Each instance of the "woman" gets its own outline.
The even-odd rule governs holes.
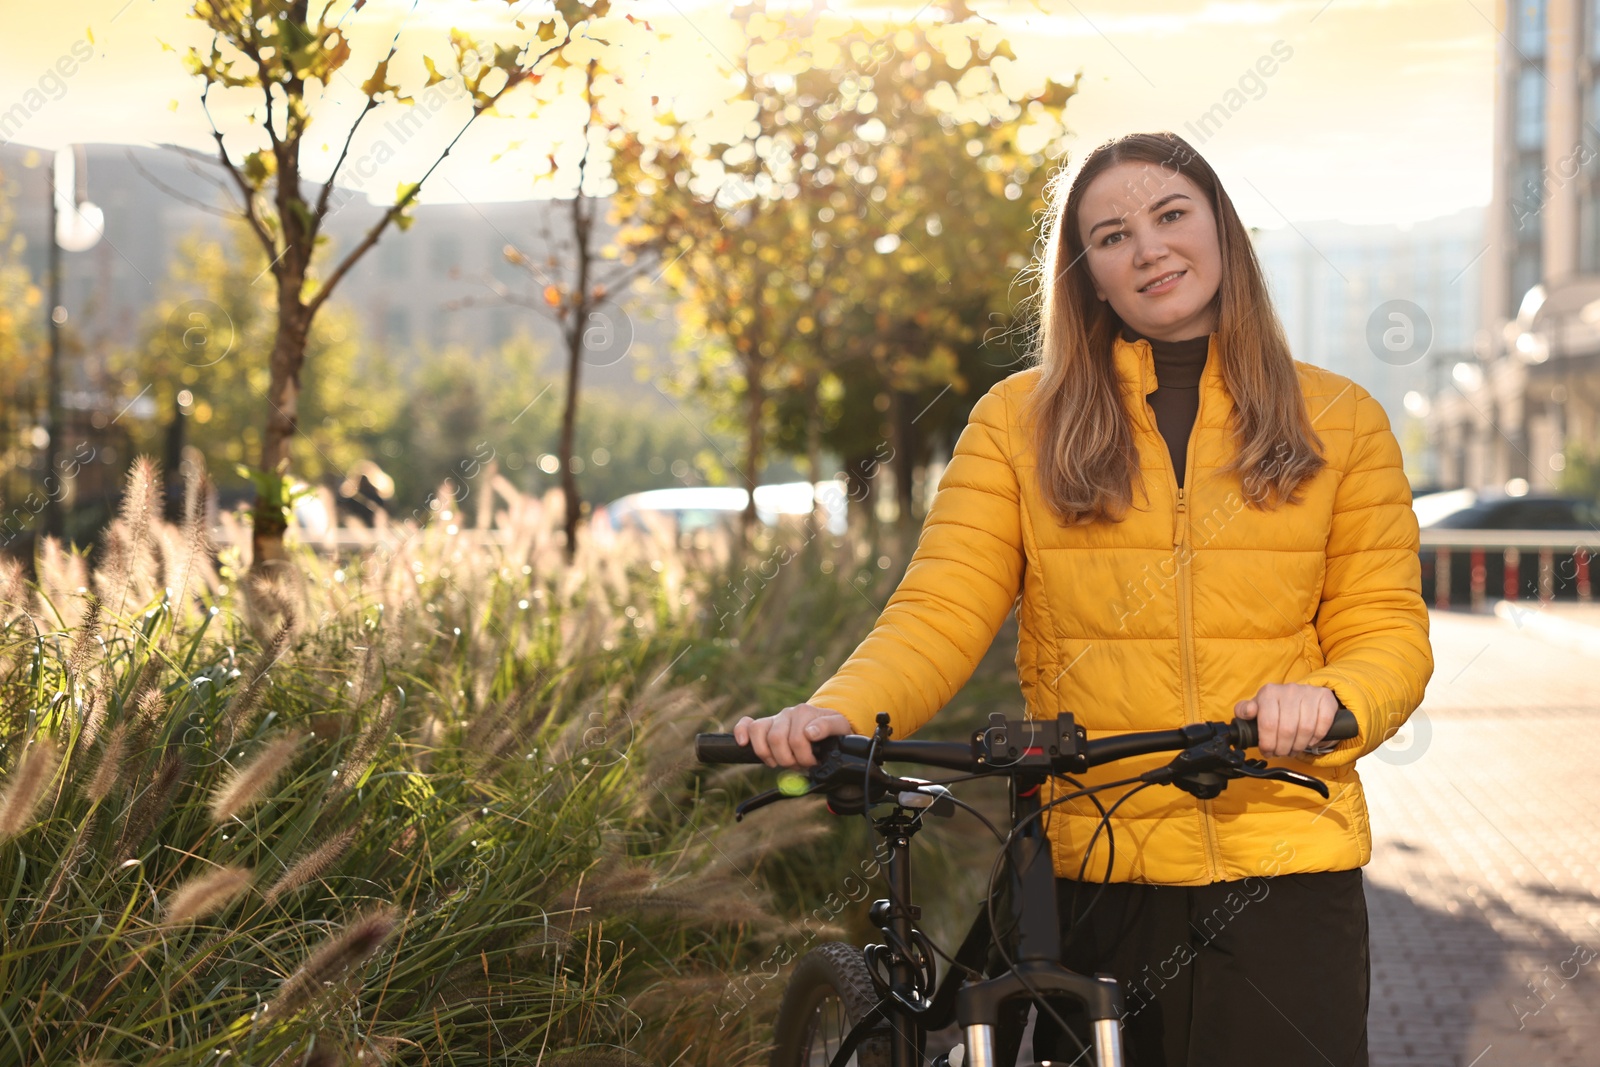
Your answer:
[[[1421,702],[1433,665],[1409,483],[1383,407],[1356,382],[1291,357],[1245,229],[1210,166],[1179,136],[1165,133],[1126,136],[1089,154],[1049,225],[1036,366],[1006,378],[978,401],[943,476],[906,575],[867,638],[808,702],[733,728],[769,766],[811,766],[810,742],[829,735],[873,733],[876,713],[889,711],[895,738],[918,730],[963,685],[1015,603],[1019,624],[1018,671],[1029,718],[1072,712],[1091,736],[1239,717],[1258,719],[1261,756],[1327,781],[1332,799],[1280,783],[1238,780],[1209,802],[1172,788],[1145,788],[1115,812],[1116,855],[1093,917],[1065,937],[1064,962],[1079,972],[1111,971],[1125,984],[1124,1036],[1131,1064],[1150,1065],[1366,1064],[1367,922],[1360,868],[1371,856],[1368,816],[1354,762],[1389,737]],[[1100,813],[1080,799],[1054,808],[1048,828],[1064,917],[1093,894],[1076,887],[1107,877],[1105,840],[1085,859]],[[1359,738],[1318,747],[1341,703],[1359,718]],[[1155,756],[1082,775],[1086,785],[1131,776],[1163,761]],[[1035,1051],[1068,1060],[1050,1019],[1040,1018]]]

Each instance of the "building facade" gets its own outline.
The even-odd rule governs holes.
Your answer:
[[[1443,376],[1454,363],[1470,355],[1478,322],[1483,209],[1471,208],[1406,225],[1308,221],[1277,229],[1253,231],[1253,242],[1294,358],[1333,369],[1367,389],[1384,406],[1406,459],[1407,472],[1416,488],[1435,485],[1439,479],[1437,456],[1429,446],[1425,421]]]
[[[1562,489],[1575,456],[1594,456],[1600,449],[1600,87],[1600,0],[1501,0],[1497,5],[1493,192],[1486,215],[1481,298],[1482,319],[1471,355],[1451,365],[1434,397],[1428,430],[1444,484],[1515,494]]]

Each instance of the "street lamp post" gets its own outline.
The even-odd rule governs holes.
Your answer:
[[[52,158],[49,175],[49,219],[47,327],[49,342],[47,381],[48,422],[45,449],[45,534],[59,538],[65,533],[62,500],[65,488],[56,477],[64,428],[64,411],[61,394],[61,349],[60,324],[66,313],[61,303],[61,250],[57,235],[59,224],[57,202],[57,160]],[[56,478],[55,488],[50,483],[52,478]]]
[[[62,327],[69,317],[61,296],[61,252],[66,251],[85,251],[95,246],[103,232],[103,212],[86,199],[86,162],[81,144],[54,153],[48,174],[50,183],[47,324],[49,344],[47,377],[48,405],[48,433],[45,449],[45,533],[60,538],[65,532],[63,505],[66,488],[59,464],[65,437],[65,409],[62,396]]]

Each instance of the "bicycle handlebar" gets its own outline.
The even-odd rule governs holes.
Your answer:
[[[1135,756],[1186,749],[1213,738],[1220,728],[1229,744],[1240,749],[1258,747],[1257,721],[1236,719],[1228,723],[1210,722],[1171,730],[1138,732],[1113,735],[1083,742],[1081,757],[1089,767]],[[885,761],[906,762],[961,771],[981,769],[973,746],[956,742],[893,740],[877,742],[877,755]],[[740,764],[764,762],[749,745],[740,745],[731,733],[704,733],[695,735],[696,759],[703,764]],[[1341,741],[1360,736],[1359,724],[1352,712],[1341,704],[1323,741]],[[826,738],[812,746],[834,743],[844,755],[866,758],[872,750],[873,738],[853,734]],[[1070,760],[1080,768],[1083,764],[1076,759]],[[1058,759],[1064,764],[1070,759],[1063,756]],[[1063,773],[1074,769],[1063,765]]]

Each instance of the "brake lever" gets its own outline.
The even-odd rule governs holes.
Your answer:
[[[735,808],[735,821],[741,821],[746,814],[780,800],[787,799],[789,795],[784,793],[779,789],[774,788],[760,793],[741,802]]]
[[[1231,768],[1234,777],[1242,776],[1265,780],[1274,780],[1311,789],[1326,799],[1330,796],[1326,783],[1317,778],[1281,767],[1268,766],[1264,759],[1244,759],[1236,766]]]
[[[1213,799],[1225,789],[1227,781],[1242,777],[1278,781],[1311,789],[1326,799],[1330,795],[1327,786],[1320,779],[1284,768],[1269,766],[1264,759],[1247,759],[1240,750],[1228,744],[1224,737],[1219,736],[1179,753],[1169,764],[1140,776],[1146,781],[1172,784],[1201,799]]]

